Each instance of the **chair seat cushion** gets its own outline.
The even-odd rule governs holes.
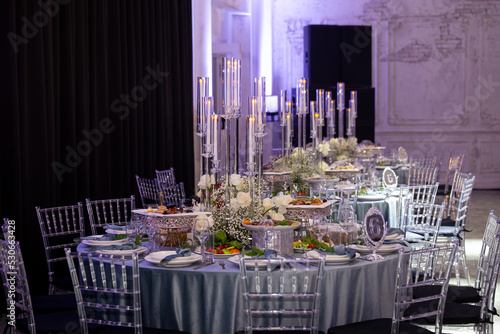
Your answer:
[[[480,306],[465,304],[447,302],[445,306],[443,321],[444,324],[473,324],[482,322],[480,318]],[[412,304],[405,312],[405,316],[409,316],[415,314],[422,314],[425,310],[434,311],[437,309],[437,300],[432,301]],[[424,318],[416,319],[413,321],[419,323],[432,324],[435,322],[435,316]]]
[[[455,227],[454,225],[452,226],[440,226],[438,234],[439,236],[452,237],[455,235]]]
[[[455,226],[455,220],[453,220],[449,217],[445,218],[443,218],[441,224],[441,226]]]
[[[476,303],[481,301],[481,297],[478,292],[476,288],[469,286],[463,286],[449,285],[446,301],[448,302],[463,303]],[[438,295],[441,291],[441,285],[430,285],[426,286],[422,286],[413,288],[413,298],[421,298],[433,295]]]
[[[74,294],[56,294],[58,295],[35,296],[31,297],[33,308],[35,314],[39,314],[55,312],[70,310],[75,310],[77,306],[75,296]]]
[[[392,318],[380,318],[382,319],[377,319],[359,322],[330,328],[327,333],[330,334],[367,334],[365,333],[375,334],[380,333],[387,334],[391,333],[392,323]],[[429,334],[433,332],[421,327],[405,322],[401,322],[399,325],[399,333],[412,334],[412,333],[425,334]]]

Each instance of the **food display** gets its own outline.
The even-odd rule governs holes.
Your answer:
[[[299,223],[295,221],[289,220],[284,220],[282,221],[276,221],[274,222],[274,226],[291,226],[298,225]],[[246,220],[242,223],[246,225],[258,226],[260,225],[260,221],[252,221]]]
[[[189,213],[193,212],[192,210],[188,209],[180,209],[174,206],[168,208],[164,206],[160,206],[156,209],[158,210],[150,211],[149,210],[146,212],[151,212],[163,214],[172,214]]]
[[[229,241],[226,234],[223,230],[219,230],[215,237],[213,253],[217,255],[222,255],[237,254],[242,252],[243,246],[239,241],[235,240]]]
[[[357,166],[353,165],[349,163],[350,164],[347,164],[343,166],[336,166],[331,169],[333,170],[356,170],[357,168]]]
[[[290,204],[291,205],[321,205],[326,202],[328,201],[323,199],[317,198],[297,198],[291,201]]]

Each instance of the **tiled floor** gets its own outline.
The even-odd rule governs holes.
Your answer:
[[[467,216],[467,229],[471,229],[472,231],[466,235],[466,251],[468,266],[470,270],[471,280],[471,284],[473,284],[475,279],[478,256],[481,248],[481,243],[487,218],[490,211],[495,210],[498,216],[500,213],[500,191],[475,190],[472,195],[468,213]],[[500,333],[500,317],[497,317],[494,327],[494,332]],[[495,304],[496,308],[500,311],[500,297],[498,297]],[[3,331],[4,325],[3,316],[0,320],[0,331]],[[450,330],[443,329],[445,333],[454,333],[458,332],[456,329]],[[460,330],[460,333],[476,333],[472,330]],[[436,202],[440,201],[439,197]]]

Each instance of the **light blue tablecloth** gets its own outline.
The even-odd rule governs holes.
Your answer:
[[[399,227],[398,219],[399,201],[399,196],[389,196],[382,200],[374,201],[366,201],[358,200],[356,207],[356,212],[358,220],[363,220],[365,215],[369,209],[373,206],[380,210],[386,221],[388,227]]]
[[[243,302],[240,291],[239,270],[238,266],[226,260],[221,260],[226,263],[226,270],[222,270],[217,263],[199,270],[193,270],[193,266],[181,268],[160,268],[145,261],[140,264],[141,287],[144,326],[185,330],[193,334],[233,333],[243,328]],[[392,316],[393,297],[397,264],[397,253],[379,262],[372,262],[357,260],[348,265],[326,267],[323,289],[320,305],[320,329],[326,332],[329,327],[364,320]]]
[[[243,302],[240,290],[239,266],[226,260],[217,260],[215,264],[196,270],[192,270],[198,263],[186,267],[176,268],[163,268],[145,261],[140,262],[140,276],[143,326],[187,331],[193,334],[231,334],[243,328]],[[391,317],[398,255],[395,253],[376,263],[358,259],[347,265],[331,266],[326,267],[320,304],[320,330],[324,331],[333,326],[382,317]],[[79,245],[77,250],[85,253],[86,245]],[[226,270],[219,265],[218,261],[224,261]]]

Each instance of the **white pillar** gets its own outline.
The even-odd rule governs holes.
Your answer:
[[[210,77],[210,96],[212,93],[212,81],[213,83],[212,69],[212,4],[210,0],[192,0],[192,25],[193,43],[192,47],[193,53],[193,76],[192,80],[193,88],[193,132],[196,132],[196,79],[201,76],[205,76]],[[195,178],[195,188],[200,177],[200,154],[199,137],[193,133],[194,138]]]
[[[253,81],[253,77],[266,77],[266,95],[272,95],[273,88],[272,57],[272,1],[266,0],[251,0],[251,68],[252,79]]]

